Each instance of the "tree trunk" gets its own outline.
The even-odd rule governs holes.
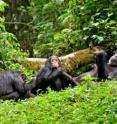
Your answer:
[[[63,69],[67,72],[71,72],[77,67],[79,67],[90,63],[95,61],[94,57],[96,52],[102,49],[99,47],[92,47],[94,48],[89,48],[82,50],[80,50],[78,51],[65,56],[59,57],[61,61]],[[26,68],[31,69],[37,71],[39,69],[40,69],[41,66],[45,64],[46,60],[46,58],[26,58],[23,60],[20,60],[21,63],[23,63]],[[25,61],[23,62],[21,61]]]

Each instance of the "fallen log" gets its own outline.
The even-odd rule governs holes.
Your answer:
[[[77,67],[91,63],[93,60],[94,62],[94,57],[96,52],[102,49],[99,47],[92,47],[94,48],[89,48],[82,50],[80,50],[78,51],[65,56],[59,57],[59,58],[61,61],[63,69],[67,72],[71,72]],[[39,69],[40,69],[41,66],[44,65],[44,64],[46,60],[46,58],[26,58],[20,62],[27,68],[30,69],[37,71]]]

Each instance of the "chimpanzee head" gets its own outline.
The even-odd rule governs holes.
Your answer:
[[[23,73],[19,73],[19,75],[25,82],[26,78],[26,75]]]
[[[45,65],[51,68],[56,68],[61,67],[61,63],[58,57],[54,55],[52,56],[50,56],[47,60]]]
[[[22,78],[24,82],[26,80],[26,76],[23,72],[19,71],[11,71],[12,73]]]

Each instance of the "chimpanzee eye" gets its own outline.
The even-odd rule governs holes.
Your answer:
[[[52,59],[52,62],[57,61],[59,60],[56,59]]]

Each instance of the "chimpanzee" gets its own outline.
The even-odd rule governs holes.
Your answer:
[[[28,84],[25,83],[25,75],[22,73],[18,71],[6,71],[8,72],[4,72],[0,74],[0,98],[4,100],[13,99],[15,100],[24,98],[25,97],[34,97],[34,96],[31,92],[30,94],[30,89],[28,89]]]
[[[109,60],[108,65],[109,65],[113,67],[117,67],[117,54],[113,55]]]
[[[109,76],[110,78],[115,79],[117,76],[117,54],[116,54],[110,58],[108,65],[107,62],[107,53],[104,51],[102,50],[96,53],[96,65],[94,69],[89,72],[84,73],[77,77],[76,78],[75,80],[78,81],[82,81],[82,77],[83,77],[87,75],[89,75],[93,77],[98,77],[98,79],[104,79],[102,80],[108,79]]]
[[[74,80],[80,83],[82,82],[84,77],[86,76],[97,77],[97,66],[95,64],[93,68],[91,71],[83,73],[76,77],[74,77]]]
[[[77,82],[68,74],[62,70],[61,63],[58,57],[56,56],[52,56],[48,58],[45,64],[45,66],[40,69],[36,77],[35,82],[35,87],[32,91],[35,95],[36,93],[36,92],[38,89],[44,91],[44,92],[47,91],[47,87],[50,86],[52,90],[59,91],[62,89],[64,89],[64,88],[69,86],[70,83],[72,87],[77,86],[78,84],[78,82]]]
[[[100,51],[96,53],[96,57],[97,71],[97,75],[99,79],[109,79],[107,78],[116,79],[117,77],[117,54],[114,55],[110,58],[108,64],[107,61],[107,53],[106,52],[102,50],[103,51]]]
[[[110,74],[108,74],[111,79],[117,79],[117,54],[113,55],[109,60],[108,65],[108,73]]]
[[[97,72],[97,77],[100,79],[107,79],[109,74],[108,73],[107,60],[107,53],[104,51],[102,50],[96,53],[96,58]]]

